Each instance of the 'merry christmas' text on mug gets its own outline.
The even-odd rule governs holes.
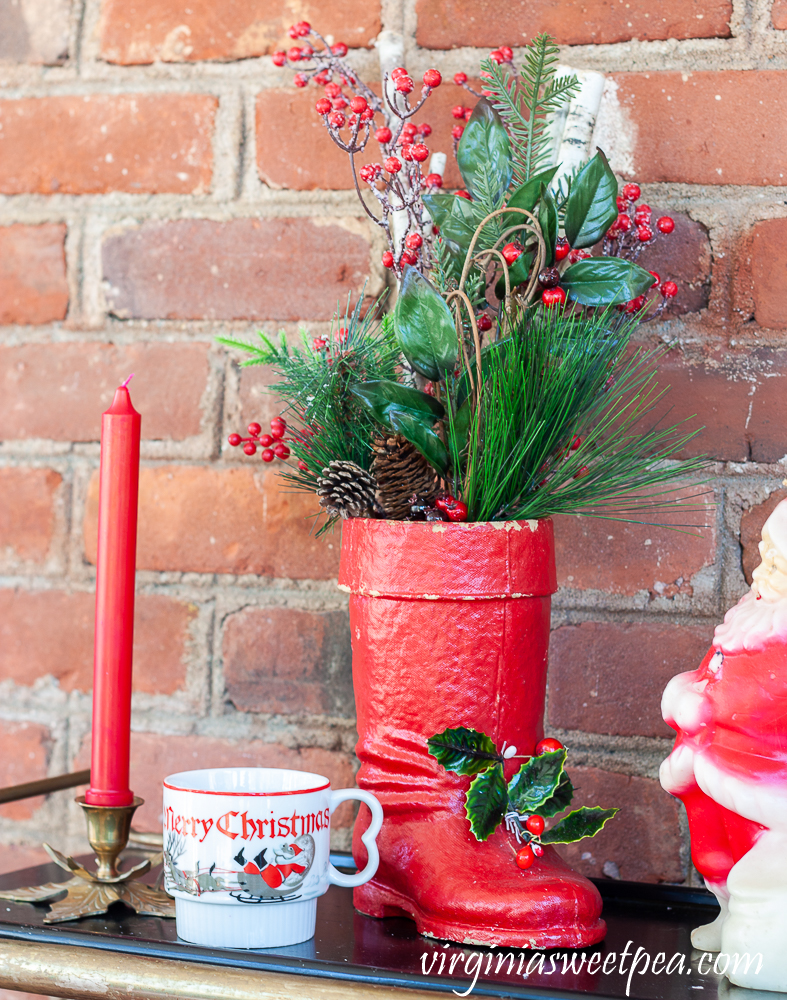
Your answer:
[[[164,852],[165,888],[176,900],[177,932],[183,940],[208,946],[246,948],[279,947],[307,940],[314,935],[317,897],[326,892],[330,884],[352,887],[365,883],[376,873],[379,858],[375,840],[383,820],[382,808],[373,794],[356,788],[331,791],[328,778],[308,772],[275,768],[220,768],[180,772],[164,780]],[[363,837],[369,860],[363,871],[351,876],[340,873],[329,863],[330,817],[337,805],[349,799],[359,799],[370,808],[373,821]]]

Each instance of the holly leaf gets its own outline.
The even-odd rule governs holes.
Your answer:
[[[507,207],[523,209],[532,213],[541,195],[541,185],[548,186],[558,169],[558,165],[530,176],[532,177],[513,192],[507,203]],[[514,213],[504,216],[506,228],[519,220]],[[522,216],[520,220],[524,221],[526,217]]]
[[[551,829],[540,836],[541,842],[545,844],[566,844],[576,842],[587,837],[592,837],[599,833],[607,821],[613,817],[619,810],[618,808],[606,809],[599,806],[593,807],[582,807],[570,813]]]
[[[489,737],[478,731],[464,727],[448,729],[431,737],[427,742],[428,751],[447,770],[464,775],[473,775],[485,770],[493,764],[502,762],[502,757],[497,751],[494,743]]]
[[[564,223],[565,234],[572,248],[577,249],[589,247],[598,242],[618,215],[616,199],[618,190],[617,181],[603,152],[599,149],[596,154],[580,171],[574,179],[567,199]]]
[[[538,807],[538,813],[544,818],[549,818],[566,809],[570,804],[573,798],[574,789],[568,774],[564,771],[561,776],[559,783],[554,794]]]
[[[511,805],[518,813],[534,813],[556,793],[563,774],[567,752],[566,747],[559,750],[552,751],[530,758],[511,779],[508,786],[508,794]]]
[[[435,470],[442,476],[448,471],[449,457],[445,444],[437,433],[424,421],[422,416],[417,416],[410,412],[393,407],[388,412],[388,423],[394,432],[401,435],[414,445]]]
[[[513,161],[509,138],[500,116],[488,100],[482,98],[476,105],[459,142],[456,157],[466,188],[474,198],[483,201],[488,197],[494,205],[498,206],[509,186],[513,175]]]
[[[492,768],[477,775],[472,782],[466,796],[465,809],[473,833],[477,840],[484,841],[493,833],[503,819],[507,808],[508,797],[502,764],[495,764]]]
[[[390,411],[408,412],[431,424],[445,416],[444,408],[438,400],[424,392],[397,382],[386,380],[374,380],[350,387],[352,391],[378,422],[387,425]]]
[[[447,304],[433,285],[414,268],[406,266],[394,312],[394,326],[400,346],[409,363],[418,373],[431,380],[438,380],[454,369],[458,353],[458,342],[453,315]]]
[[[555,254],[555,247],[558,235],[558,212],[555,200],[542,183],[538,220],[546,246],[546,253],[545,266],[550,267],[554,264]]]
[[[653,277],[650,273],[631,261],[616,257],[597,257],[584,259],[570,266],[562,275],[561,285],[566,291],[568,296],[583,305],[595,306],[622,303],[646,293],[653,283]]]

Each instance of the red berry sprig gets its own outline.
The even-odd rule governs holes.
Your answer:
[[[385,75],[382,98],[365,85],[345,59],[349,48],[342,42],[332,45],[305,20],[290,26],[289,35],[297,44],[273,54],[274,65],[298,64],[299,70],[294,79],[295,86],[306,87],[312,82],[324,88],[324,93],[314,105],[335,145],[349,154],[357,191],[361,195],[359,181],[368,185],[380,205],[381,214],[376,216],[361,198],[364,210],[386,233],[389,246],[382,262],[400,277],[404,265],[429,265],[432,228],[425,217],[420,198],[422,190],[441,186],[442,178],[436,174],[422,175],[421,166],[429,159],[430,151],[425,141],[433,131],[428,123],[415,124],[412,120],[432,92],[442,84],[442,74],[432,67],[423,74],[419,97],[411,102],[409,96],[416,91],[416,81],[402,66]],[[424,248],[407,246],[400,256],[391,231],[391,217],[394,212],[406,212],[410,226],[410,233],[420,235]],[[372,134],[381,148],[383,162],[365,164],[356,174],[355,157],[366,149]],[[377,115],[384,117],[384,123],[375,125]]]
[[[228,443],[233,447],[237,447],[243,444],[243,452],[250,457],[256,454],[258,446],[261,450],[261,460],[269,464],[276,458],[287,460],[292,452],[283,439],[287,429],[285,420],[281,417],[274,417],[270,423],[271,432],[263,434],[261,425],[255,421],[249,424],[247,429],[249,437],[243,437],[237,433],[233,433],[228,436]]]
[[[641,186],[632,182],[624,185],[617,199],[618,216],[605,235],[602,253],[609,256],[617,256],[636,261],[645,248],[653,245],[660,236],[671,234],[675,228],[675,220],[669,216],[663,216],[652,222],[652,208],[647,204],[638,202],[641,196]],[[647,293],[617,306],[620,311],[632,314],[643,312],[642,321],[649,321],[660,316],[672,298],[677,294],[678,286],[674,281],[661,282],[658,274],[651,272],[654,276],[653,288],[661,295],[655,310],[645,315],[648,305],[655,300],[649,299]],[[575,251],[571,251],[568,256],[571,262]]]

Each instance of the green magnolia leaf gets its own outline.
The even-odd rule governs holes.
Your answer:
[[[417,416],[410,412],[392,407],[387,411],[388,422],[394,432],[400,434],[413,444],[424,457],[441,476],[447,472],[449,464],[449,456],[445,445],[440,437],[423,419],[422,415]]]
[[[473,775],[488,769],[492,764],[501,762],[502,758],[491,739],[481,732],[463,727],[447,729],[433,736],[427,741],[428,751],[447,770],[464,775]]]
[[[555,256],[555,247],[558,235],[558,212],[555,200],[542,183],[538,220],[546,245],[546,253],[545,266],[550,267],[554,264]]]
[[[559,843],[566,844],[576,842],[586,837],[595,836],[604,827],[605,823],[620,810],[616,808],[606,809],[599,806],[593,807],[582,807],[570,813],[551,829],[540,836],[541,842],[545,844],[554,844]]]
[[[433,397],[422,391],[388,380],[376,380],[349,387],[354,395],[366,406],[377,421],[384,424],[388,423],[389,411],[393,409],[402,412],[409,412],[427,422],[430,427],[435,421],[444,417],[445,412],[441,403]]]
[[[463,197],[456,195],[448,195],[453,200],[441,226],[441,235],[453,251],[460,254],[468,248],[477,227],[476,214],[473,203]]]
[[[482,98],[476,105],[457,147],[457,160],[466,188],[474,198],[482,198],[487,194],[497,208],[510,184],[513,173],[513,161],[509,138],[499,114],[487,100]]]
[[[394,326],[401,349],[408,361],[418,373],[431,380],[438,380],[454,369],[458,353],[458,343],[453,315],[449,307],[434,286],[413,267],[406,266],[394,312]]]
[[[595,306],[626,302],[648,291],[654,280],[650,273],[631,261],[616,257],[597,257],[584,259],[570,266],[562,275],[561,284],[569,297],[584,305]]]
[[[471,829],[477,840],[484,841],[491,835],[503,819],[507,808],[507,791],[502,764],[495,764],[492,768],[475,776],[466,795],[465,811],[470,823]]]
[[[428,211],[433,223],[439,227],[443,226],[445,220],[451,209],[452,204],[455,199],[455,195],[445,191],[437,190],[425,192],[422,196],[422,200]]]
[[[548,818],[553,816],[567,808],[570,804],[573,798],[574,789],[568,774],[564,771],[554,794],[538,807],[538,813],[544,818]]]
[[[617,181],[603,152],[599,149],[595,156],[582,168],[573,181],[566,205],[564,225],[566,236],[573,249],[586,248],[598,242],[618,215],[616,199],[618,191]]]
[[[509,269],[509,283],[512,290],[521,284],[527,281],[534,256],[534,254],[528,252],[521,255]],[[495,295],[500,301],[505,297],[506,287],[504,277],[501,276],[496,283],[495,288]]]
[[[511,807],[520,813],[534,813],[556,793],[563,773],[567,753],[566,748],[555,751],[551,751],[529,759],[511,779],[507,788]]]
[[[532,213],[540,198],[542,185],[548,186],[558,169],[558,164],[531,176],[532,177],[513,192],[507,203],[507,207],[524,209]],[[512,213],[504,216],[504,222],[506,226],[514,225],[518,217]]]

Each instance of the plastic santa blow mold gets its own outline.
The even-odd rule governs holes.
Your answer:
[[[543,733],[551,595],[556,589],[552,521],[448,523],[355,519],[344,521],[339,584],[350,593],[353,676],[358,719],[359,786],[375,794],[383,806],[385,819],[377,841],[381,861],[374,879],[354,892],[357,909],[375,917],[409,915],[421,933],[461,943],[530,948],[583,947],[600,941],[605,933],[599,893],[589,880],[571,870],[551,846],[525,871],[512,862],[516,852],[502,826],[484,843],[473,838],[464,809],[464,795],[471,779],[445,771],[427,751],[427,738],[451,726],[471,726],[488,734],[498,746],[505,740],[523,754],[532,754]],[[354,831],[353,852],[358,865],[365,864],[366,854],[360,839],[370,815],[362,805]],[[520,765],[513,758],[506,766],[508,779]]]
[[[787,499],[777,506],[764,526],[759,548],[763,560],[754,572],[751,590],[729,611],[715,632],[712,646],[696,671],[680,674],[669,682],[662,700],[662,716],[679,733],[672,754],[661,764],[661,785],[684,802],[688,811],[694,863],[722,908],[714,923],[695,929],[691,941],[696,948],[730,955],[727,977],[738,986],[787,992]]]

